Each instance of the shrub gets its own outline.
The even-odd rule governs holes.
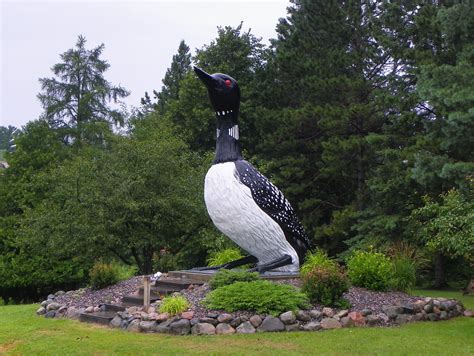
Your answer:
[[[96,262],[90,271],[90,283],[92,289],[101,289],[114,284],[119,281],[119,272],[115,266],[111,264],[105,263],[100,261]]]
[[[347,264],[348,270],[348,276],[351,282],[356,286],[362,287],[373,290],[378,290],[383,291],[388,289],[392,280],[393,271],[391,262],[388,257],[381,253],[373,252],[368,252],[356,251],[349,259]]]
[[[309,252],[306,256],[305,261],[300,270],[301,274],[304,275],[310,272],[315,268],[339,269],[337,262],[331,259],[327,256],[327,252],[321,249],[316,249],[315,251]]]
[[[160,305],[159,310],[160,313],[168,313],[171,315],[175,315],[185,311],[190,307],[189,303],[186,298],[180,295],[176,295],[178,296],[171,296],[163,298],[163,299]]]
[[[259,279],[259,275],[257,272],[233,271],[224,269],[217,272],[210,281],[210,289],[216,289],[223,286],[232,284],[236,282],[249,282],[254,281]]]
[[[302,274],[302,283],[303,281],[302,289],[308,296],[312,302],[320,303],[324,305],[341,307],[345,302],[341,296],[349,289],[349,284],[347,278],[343,272],[338,268],[323,266],[317,266],[312,269]]]
[[[403,257],[399,257],[392,260],[393,275],[391,284],[393,289],[408,292],[415,285],[416,281],[416,269],[414,263],[410,259]]]
[[[216,252],[212,254],[211,255],[207,261],[209,267],[212,267],[219,266],[232,261],[237,260],[243,257],[239,249],[233,248],[228,248],[221,251]]]
[[[206,298],[203,302],[208,308],[223,310],[230,312],[241,310],[245,310],[268,314],[277,315],[283,312],[291,310],[296,310],[300,308],[304,308],[308,306],[308,300],[305,294],[297,291],[295,287],[288,285],[273,284],[272,282],[261,280],[249,282],[238,282],[218,288],[208,294]]]

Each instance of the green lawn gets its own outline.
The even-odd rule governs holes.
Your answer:
[[[474,318],[463,317],[441,322],[421,322],[393,328],[372,328],[342,329],[324,332],[308,332],[200,337],[191,336],[177,337],[158,334],[135,334],[81,323],[69,320],[53,320],[35,316],[36,305],[0,306],[0,353],[25,355],[52,354],[124,354],[128,355],[145,354],[266,354],[270,355],[307,354],[325,354],[342,355],[355,354],[432,355],[440,354],[449,355],[474,354]],[[419,295],[454,297],[462,300],[466,307],[474,309],[474,296],[462,297],[458,292],[424,291],[417,290],[413,293]]]

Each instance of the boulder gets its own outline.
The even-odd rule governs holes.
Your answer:
[[[296,316],[293,311],[287,311],[289,312],[282,313],[280,316],[280,320],[286,325],[295,323],[296,319]]]
[[[310,316],[309,312],[302,310],[298,310],[296,314],[296,319],[300,321],[306,322],[311,320],[311,316]]]
[[[336,317],[339,319],[344,317],[348,315],[349,311],[347,310],[342,310],[335,314],[335,318]]]
[[[72,306],[68,308],[66,312],[66,317],[72,319],[79,319],[79,315],[81,314],[81,311],[77,309],[73,306]]]
[[[41,307],[37,309],[36,312],[37,315],[42,315],[46,314],[46,309],[45,307]]]
[[[384,312],[390,319],[394,320],[397,316],[397,315],[402,313],[402,308],[397,306],[386,306],[382,308]]]
[[[474,312],[471,310],[464,310],[463,315],[466,317],[474,317]]]
[[[364,326],[365,324],[365,319],[360,312],[354,312],[356,311],[349,313],[348,316],[354,323],[355,326]]]
[[[316,321],[310,321],[310,322],[304,325],[301,326],[302,330],[307,331],[315,331],[321,329],[321,323]]]
[[[110,322],[110,326],[112,327],[119,328],[121,325],[122,320],[120,316],[116,315]]]
[[[324,307],[322,311],[322,314],[327,317],[329,317],[329,318],[334,316],[335,314],[334,310],[333,309],[328,307]]]
[[[48,311],[47,311],[45,315],[46,318],[54,318],[56,315],[56,311],[52,310]]]
[[[146,333],[151,333],[156,331],[155,329],[157,325],[156,321],[141,321],[139,324],[139,330]]]
[[[92,306],[90,306],[85,309],[85,313],[93,313],[94,311],[94,307]]]
[[[312,310],[308,312],[310,313],[309,314],[312,319],[320,319],[322,316],[322,312],[321,312],[317,310]]]
[[[402,313],[407,314],[414,314],[415,312],[415,308],[413,304],[411,303],[406,303],[402,305]]]
[[[236,332],[239,333],[244,334],[248,334],[255,333],[256,331],[252,324],[248,321],[241,323],[236,329]]]
[[[448,313],[444,310],[442,310],[440,314],[440,320],[447,320],[448,318]]]
[[[178,318],[171,318],[158,324],[155,328],[158,333],[170,333],[170,324],[178,320]]]
[[[205,323],[212,324],[214,326],[215,326],[219,323],[218,322],[216,319],[208,317],[202,317],[204,318],[199,318],[199,322],[201,323]]]
[[[169,327],[170,331],[170,334],[177,335],[186,335],[190,333],[191,328],[190,321],[187,319],[182,319],[178,320],[171,323]]]
[[[423,310],[427,313],[432,313],[433,311],[433,304],[429,304],[431,303],[427,304],[423,307]]]
[[[350,317],[346,316],[345,316],[340,319],[341,326],[344,328],[347,327],[353,327],[355,324],[353,320]]]
[[[50,300],[44,300],[41,304],[41,306],[46,308],[48,304],[52,303],[54,301]]]
[[[216,329],[214,325],[209,323],[204,323],[200,322],[192,327],[190,332],[194,335],[212,335],[216,333]]]
[[[206,316],[206,317],[216,319],[218,318],[219,314],[213,313],[208,313]]]
[[[46,308],[48,311],[53,310],[57,310],[62,307],[62,305],[56,302],[52,302],[48,304]]]
[[[161,313],[156,316],[156,321],[158,322],[162,322],[168,320],[170,317],[169,313]]]
[[[377,325],[379,320],[377,316],[371,314],[366,316],[366,324],[369,326],[375,326]]]
[[[342,326],[340,322],[333,318],[324,318],[321,322],[321,328],[326,329],[334,329],[341,328]]]
[[[233,316],[232,315],[227,313],[223,313],[217,317],[217,321],[220,323],[229,323],[233,320]]]
[[[194,316],[194,311],[187,311],[182,313],[181,312],[181,317],[184,319],[191,320]]]
[[[396,316],[395,323],[399,325],[405,324],[411,321],[412,320],[412,316],[408,314],[400,314]]]
[[[293,331],[297,331],[301,330],[300,324],[299,323],[295,323],[293,324],[285,325],[285,330],[289,332]]]
[[[434,313],[428,313],[428,315],[427,315],[429,320],[432,321],[437,321],[441,318],[440,317],[438,314]]]
[[[228,334],[232,334],[236,332],[234,328],[228,324],[226,323],[219,323],[216,328],[215,330],[216,334],[220,334],[224,335]]]
[[[267,316],[263,321],[262,323],[257,329],[258,332],[273,332],[284,331],[285,327],[283,323],[279,318],[271,316]]]
[[[256,327],[260,326],[262,322],[262,318],[258,315],[252,315],[254,316],[250,317],[249,321],[252,325],[252,326],[256,328]]]
[[[237,328],[242,322],[243,324],[243,322],[240,317],[237,317],[235,318],[229,323],[232,327]]]
[[[422,311],[426,303],[422,300],[418,300],[413,303],[413,306],[415,313],[420,312]]]
[[[136,319],[130,322],[127,327],[127,331],[134,332],[139,332],[140,330],[140,320]]]
[[[368,309],[369,308],[365,308],[362,310],[361,311],[362,316],[366,317],[367,316],[372,314],[372,310]]]
[[[47,297],[48,300],[54,300],[55,298],[54,294],[49,294]]]

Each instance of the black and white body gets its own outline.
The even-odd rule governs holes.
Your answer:
[[[309,241],[290,204],[279,189],[242,157],[239,136],[238,117],[240,98],[240,91],[236,81],[228,75],[218,73],[211,75],[195,67],[195,72],[207,87],[212,105],[216,113],[217,127],[216,155],[213,165],[206,174],[204,194],[207,210],[215,226],[251,256],[223,265],[222,268],[231,268],[251,262],[257,262],[256,270],[262,273],[269,270],[292,272],[297,272],[309,247]]]

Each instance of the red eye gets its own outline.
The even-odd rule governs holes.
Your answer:
[[[230,87],[231,85],[231,81],[229,80],[225,80],[225,83],[227,87]]]

